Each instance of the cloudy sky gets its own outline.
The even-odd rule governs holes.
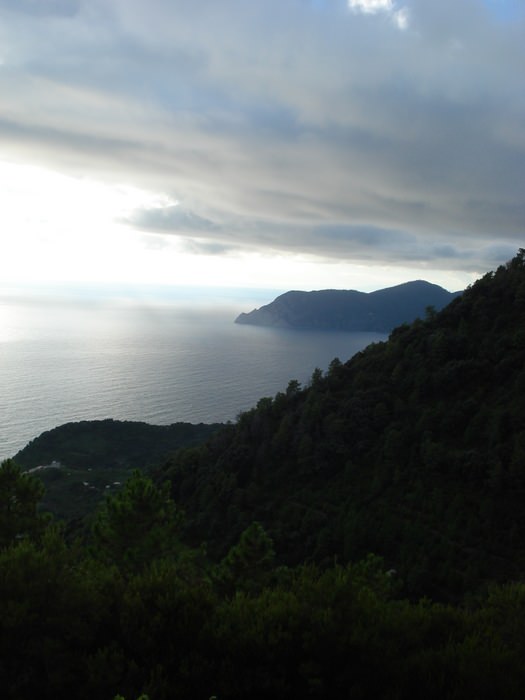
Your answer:
[[[457,290],[511,257],[525,242],[525,6],[524,0],[0,0],[0,251],[3,283],[74,281],[246,286],[307,289],[333,287],[369,290],[420,277]]]

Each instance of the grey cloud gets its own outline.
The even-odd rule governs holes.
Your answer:
[[[472,265],[522,242],[525,211],[522,184],[525,180],[525,114],[520,67],[525,63],[525,26],[522,19],[504,23],[479,0],[404,2],[410,13],[410,27],[401,32],[388,21],[352,14],[343,0],[307,3],[297,0],[238,1],[94,0],[88,4],[60,2],[41,3],[42,7],[78,10],[64,21],[37,15],[37,2],[22,2],[32,21],[5,26],[4,33],[10,48],[0,69],[0,87],[4,100],[0,136],[5,153],[37,154],[42,162],[161,191],[188,205],[186,209],[138,211],[130,222],[138,228],[174,234],[215,251],[258,247],[336,258],[342,254],[356,260],[380,257],[391,262],[441,260],[441,264]]]
[[[428,236],[393,229],[365,226],[303,226],[282,222],[255,221],[242,218],[236,221],[231,219],[218,238],[210,238],[209,231],[196,227],[188,236],[172,229],[172,233],[179,235],[181,244],[187,252],[209,255],[231,254],[262,250],[304,255],[325,260],[341,261],[346,260],[369,264],[409,265],[423,270],[430,264],[445,269],[477,272],[492,268],[511,258],[516,253],[516,246],[510,241],[473,245],[471,236],[441,236],[437,242]]]
[[[464,252],[460,253],[455,247],[449,244],[440,244],[433,246],[433,253],[437,256],[444,259],[448,259],[452,260],[456,258],[464,258],[468,256]]]
[[[189,239],[183,239],[182,244],[183,250],[191,254],[197,255],[218,256],[235,251],[235,247],[221,243],[214,242],[212,241]]]
[[[177,205],[173,205],[166,207],[158,207],[151,209],[142,209],[135,212],[128,222],[138,228],[157,232],[172,233],[182,233],[190,231],[199,231],[209,233],[218,227],[210,220],[197,215]]]
[[[332,226],[330,227],[321,227],[314,230],[314,234],[315,238],[319,237],[326,241],[343,242],[349,245],[356,245],[365,246],[371,248],[379,248],[398,249],[404,247],[408,247],[414,244],[414,236],[399,231],[375,228],[368,226]]]
[[[488,261],[487,269],[493,269],[503,261],[507,261],[516,255],[516,249],[513,245],[507,244],[495,244],[485,246],[480,252],[481,256]]]
[[[71,16],[77,13],[81,4],[81,0],[0,0],[0,11],[6,11],[43,17],[54,16]]]

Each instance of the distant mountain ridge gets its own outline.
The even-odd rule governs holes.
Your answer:
[[[432,306],[438,311],[463,292],[450,292],[439,286],[420,279],[368,293],[351,290],[289,291],[277,297],[273,302],[247,313],[242,313],[236,318],[235,323],[271,327],[350,331],[389,332],[395,327],[404,323],[409,323],[419,317],[424,317],[427,307]]]

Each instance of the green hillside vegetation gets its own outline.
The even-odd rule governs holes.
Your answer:
[[[221,428],[221,424],[201,424],[195,425],[181,422],[164,426],[153,425],[142,422],[106,420],[72,422],[42,433],[14,456],[14,461],[26,470],[38,468],[38,475],[44,484],[45,491],[40,504],[41,510],[52,512],[55,516],[68,521],[77,520],[93,512],[108,490],[118,490],[136,468],[145,469],[165,458],[179,448],[197,445]]]
[[[396,582],[382,560],[372,555],[359,562],[322,568],[312,565],[276,568],[272,541],[259,523],[253,523],[218,564],[209,563],[201,550],[190,550],[180,539],[182,514],[170,497],[168,484],[161,488],[136,471],[122,491],[109,497],[99,510],[88,541],[67,544],[57,526],[37,513],[38,480],[7,460],[0,468],[0,499],[2,538],[0,545],[0,681],[7,700],[53,699],[136,698],[143,693],[151,700],[195,700],[214,697],[226,700],[355,697],[367,700],[399,700],[410,697],[463,699],[521,698],[525,679],[523,628],[525,621],[525,584],[517,583],[492,587],[486,595],[461,607],[434,603],[427,599],[412,603],[399,597]]]
[[[341,698],[367,700],[522,699],[525,680],[525,612],[523,495],[525,490],[524,431],[525,250],[507,265],[486,276],[440,313],[429,311],[426,319],[397,329],[386,343],[371,346],[346,364],[334,360],[326,376],[316,370],[307,389],[292,380],[285,392],[266,399],[200,446],[184,449],[148,475],[135,470],[121,490],[107,495],[82,538],[67,541],[56,522],[39,511],[42,483],[9,460],[0,465],[0,683],[7,700],[121,698],[135,699],[144,694],[151,700]]]
[[[316,370],[307,389],[292,380],[285,392],[260,400],[256,408],[241,415],[237,423],[216,435],[203,447],[179,453],[160,472],[172,482],[174,499],[184,508],[187,518],[186,534],[195,545],[206,540],[210,554],[219,558],[253,519],[260,521],[274,540],[280,563],[352,561],[374,551],[399,573],[407,595],[427,595],[452,601],[492,580],[520,579],[525,570],[525,520],[522,513],[525,488],[525,267],[523,250],[508,265],[486,275],[438,314],[429,308],[426,319],[396,328],[387,342],[372,345],[344,364],[334,359],[325,377]]]

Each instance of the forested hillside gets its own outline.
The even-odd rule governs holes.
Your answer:
[[[519,578],[525,573],[525,519],[522,514],[525,492],[525,267],[523,250],[506,266],[486,275],[438,314],[429,309],[426,319],[396,328],[387,342],[371,346],[344,364],[334,359],[326,376],[316,371],[306,389],[291,381],[286,391],[260,400],[256,408],[242,415],[237,424],[220,433],[204,447],[180,453],[161,472],[172,481],[172,495],[187,513],[187,533],[194,545],[205,540],[212,555],[219,557],[254,518],[261,522],[273,539],[282,563],[350,561],[372,551],[385,557],[388,565],[400,573],[407,594],[453,599],[492,580]]]
[[[23,467],[28,469],[58,461],[68,467],[87,468],[97,466],[101,467],[144,468],[160,460],[167,454],[181,447],[185,447],[200,443],[221,427],[221,424],[193,424],[180,422],[169,425],[153,425],[143,422],[106,419],[100,420],[71,422],[57,427],[43,433],[31,441],[14,456],[14,460]]]
[[[525,680],[525,516],[525,390],[525,249],[513,261],[481,279],[443,311],[395,330],[388,342],[369,347],[347,363],[334,360],[325,377],[317,370],[305,389],[292,380],[284,392],[266,399],[200,446],[180,451],[150,475],[135,471],[119,492],[109,493],[80,538],[71,541],[60,525],[38,508],[44,488],[40,480],[8,459],[0,467],[0,687],[7,700],[96,699],[159,700],[267,700],[358,698],[362,700],[465,700],[522,699]]]
[[[220,428],[221,424],[193,424],[181,422],[162,426],[133,421],[106,420],[70,422],[42,433],[14,456],[14,461],[26,470],[38,469],[38,475],[45,485],[45,491],[40,503],[40,508],[68,521],[80,519],[92,513],[108,489],[119,489],[135,468],[146,469],[180,448],[199,444]]]

